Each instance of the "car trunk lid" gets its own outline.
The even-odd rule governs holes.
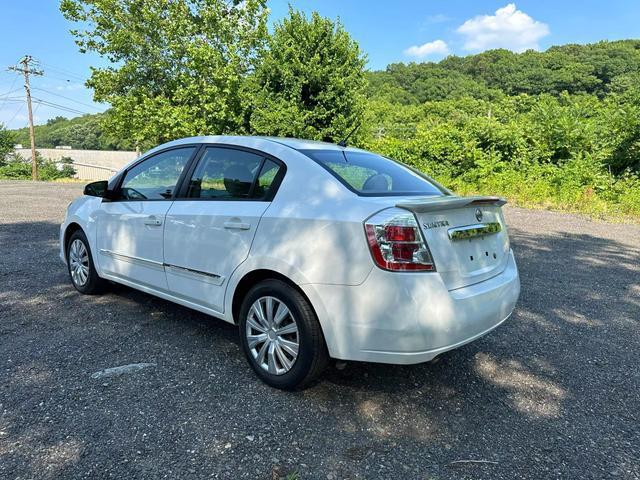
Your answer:
[[[501,207],[507,202],[500,197],[482,196],[468,197],[447,196],[408,199],[400,201],[395,206],[414,212],[433,258],[437,270],[449,290],[460,288],[486,280],[502,272],[507,265],[509,250],[509,241]]]

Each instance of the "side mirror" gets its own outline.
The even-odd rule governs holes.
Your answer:
[[[87,184],[84,189],[84,195],[96,197],[100,197],[105,198],[108,196],[108,181],[104,180],[102,181],[98,181]]]

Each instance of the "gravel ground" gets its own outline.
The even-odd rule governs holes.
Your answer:
[[[236,328],[219,320],[121,286],[100,297],[81,296],[72,287],[57,252],[58,227],[68,202],[81,193],[81,185],[0,181],[0,479],[35,478],[223,478],[276,479],[297,471],[300,479],[387,478],[417,479],[608,478],[640,479],[640,328],[640,227],[597,223],[574,215],[509,208],[505,209],[522,279],[522,297],[513,317],[492,334],[426,364],[407,367],[369,364],[349,364],[343,371],[331,367],[319,384],[301,393],[287,393],[268,388],[255,377],[239,350]],[[145,368],[115,376],[91,377],[96,371],[133,363],[150,363]]]

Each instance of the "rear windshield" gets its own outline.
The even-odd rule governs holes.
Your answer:
[[[326,150],[300,150],[306,155],[322,165],[339,180],[355,193],[365,196],[392,196],[415,195],[442,195],[447,193],[432,180],[417,171],[395,161],[370,152],[358,151]]]

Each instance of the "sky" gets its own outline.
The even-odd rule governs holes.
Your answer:
[[[505,48],[515,51],[530,49],[544,50],[553,45],[633,38],[640,38],[640,0],[520,0],[514,1],[466,0],[268,0],[271,24],[287,15],[288,5],[308,13],[315,10],[325,17],[338,18],[367,55],[369,69],[384,69],[390,62],[437,61],[449,55],[467,55],[493,48]],[[29,54],[40,62],[44,75],[31,78],[35,124],[41,124],[58,115],[69,117],[104,111],[109,105],[93,103],[91,90],[83,86],[91,67],[104,65],[105,61],[94,54],[80,54],[69,31],[73,26],[58,13],[58,0],[4,0],[0,24],[0,122],[9,128],[19,128],[28,125],[22,76],[5,69]]]

